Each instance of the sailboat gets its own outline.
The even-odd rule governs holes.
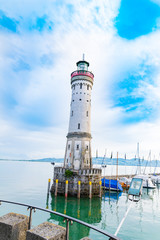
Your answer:
[[[160,184],[160,176],[156,175],[156,169],[158,166],[158,160],[156,160],[156,163],[153,176],[151,176],[151,179],[154,184]],[[159,155],[160,155],[160,154],[159,153]]]
[[[101,179],[102,183],[102,186],[105,190],[114,191],[122,192],[123,190],[123,189],[118,180],[118,152],[117,155],[117,162],[116,179],[106,179],[104,175],[104,178]],[[103,158],[103,163],[102,168],[103,166],[105,170],[106,165],[104,165],[104,161],[106,156],[106,152],[105,151],[104,160]],[[109,159],[112,159],[112,154],[111,152],[111,158]]]
[[[155,189],[156,188],[155,184],[151,181],[151,177],[149,175],[145,174],[146,168],[149,160],[149,158],[151,163],[151,152],[150,150],[148,160],[145,167],[143,174],[141,174],[141,172],[134,177],[143,179],[143,188],[151,189]]]
[[[127,178],[126,175],[126,153],[125,155],[125,177],[121,177],[119,180],[120,185],[121,183],[122,188],[128,190],[130,186],[131,180],[131,178]]]

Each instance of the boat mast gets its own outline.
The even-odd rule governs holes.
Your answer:
[[[126,153],[125,155],[125,177],[126,175]]]
[[[118,151],[117,153],[117,162],[116,175],[116,179],[118,179]]]

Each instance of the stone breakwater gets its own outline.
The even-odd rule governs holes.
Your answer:
[[[100,192],[99,191],[99,186],[101,179],[101,172],[102,170],[97,168],[89,169],[81,169],[77,171],[73,170],[71,172],[71,176],[67,176],[66,171],[66,169],[62,167],[55,167],[54,170],[54,174],[53,183],[51,188],[51,192],[55,194],[56,180],[58,180],[57,193],[61,195],[65,195],[66,183],[66,179],[68,182],[68,195],[75,196],[77,196],[78,192],[78,184],[80,181],[80,195],[81,197],[85,197],[89,196],[90,192],[89,194],[90,187],[89,189],[89,183],[91,183],[92,187],[91,191],[93,196],[99,196]]]
[[[49,222],[45,222],[29,230],[28,228],[29,224],[29,217],[27,216],[15,213],[8,213],[0,218],[0,240],[66,240],[66,228],[54,224]],[[91,240],[87,237],[85,237],[80,240]]]

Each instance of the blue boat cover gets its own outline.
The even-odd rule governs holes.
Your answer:
[[[119,191],[123,191],[123,189],[119,182],[118,183],[118,190],[117,188],[117,180],[110,179],[109,181],[109,179],[105,179],[105,186],[108,190],[110,187],[113,191],[115,188],[116,192],[117,190]],[[102,183],[102,186],[104,186],[104,178],[101,179]]]

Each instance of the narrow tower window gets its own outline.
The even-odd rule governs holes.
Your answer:
[[[76,150],[79,150],[79,145],[77,145],[76,148]]]
[[[80,83],[80,89],[82,89],[82,83]]]
[[[80,123],[78,123],[78,129],[80,129]]]
[[[88,118],[88,112],[87,110],[86,115]]]
[[[75,90],[75,85],[73,85],[73,90]]]
[[[71,116],[73,116],[73,110],[71,113]]]
[[[88,150],[88,145],[86,145],[86,150]]]
[[[89,85],[87,85],[87,90],[89,90]]]
[[[70,143],[68,146],[68,151],[70,148]]]

